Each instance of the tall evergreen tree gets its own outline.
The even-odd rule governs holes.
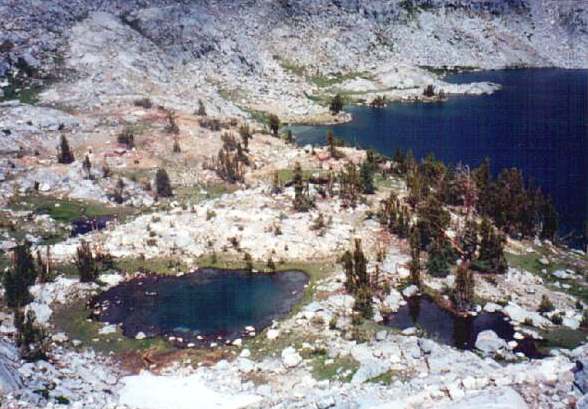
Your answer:
[[[413,227],[410,232],[409,242],[410,248],[411,259],[409,263],[410,276],[411,282],[415,285],[419,287],[421,286],[421,278],[420,274],[421,268],[420,256],[421,250],[421,240],[419,228]]]
[[[278,116],[274,114],[270,114],[268,117],[268,124],[271,131],[274,137],[278,137],[278,133],[281,126],[281,124],[280,120]]]
[[[59,149],[58,150],[58,162],[62,164],[68,164],[73,163],[75,159],[68,142],[67,138],[62,134],[61,136]]]
[[[156,173],[155,178],[155,183],[157,195],[160,197],[169,197],[173,196],[173,193],[170,180],[166,170],[162,168],[159,168]]]
[[[343,100],[342,96],[338,92],[331,100],[329,108],[332,114],[335,115],[339,113],[343,108]]]
[[[91,171],[92,165],[90,160],[89,155],[85,155],[84,162],[83,160],[82,166],[84,170],[86,173],[88,179],[92,179],[92,176]]]
[[[504,247],[506,239],[502,233],[496,231],[496,230],[492,225],[488,218],[483,218],[480,229],[481,238],[479,256],[475,263],[475,267],[480,271],[489,273],[502,274],[507,271],[508,265],[504,253]]]
[[[371,161],[365,160],[367,161],[362,162],[360,169],[360,176],[362,188],[364,194],[373,194],[375,191],[374,180],[375,166]]]
[[[38,274],[30,248],[30,243],[26,242],[16,246],[13,251],[12,262],[11,268],[3,274],[2,281],[5,292],[5,301],[7,306],[13,308],[19,308],[29,303],[32,298],[29,292],[29,287],[35,283]]]
[[[467,261],[463,261],[457,268],[454,291],[453,294],[453,298],[459,310],[468,310],[474,297],[474,276]]]

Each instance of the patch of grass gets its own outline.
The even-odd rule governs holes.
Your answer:
[[[368,380],[367,382],[371,383],[375,383],[385,385],[389,385],[393,382],[399,378],[398,375],[397,371],[393,370],[388,370],[388,371],[375,377]]]
[[[549,350],[551,348],[556,348],[573,349],[585,342],[588,335],[588,330],[582,329],[574,330],[570,328],[560,326],[552,330],[546,330],[540,331],[540,335],[545,339],[541,343],[541,349]]]
[[[332,86],[338,84],[342,83],[348,80],[352,80],[358,78],[363,78],[370,79],[366,72],[350,72],[348,73],[338,73],[327,75],[323,75],[321,74],[312,76],[308,78],[310,82],[320,88],[327,88]]]
[[[277,55],[273,56],[279,63],[282,68],[287,71],[295,75],[300,76],[305,76],[307,72],[307,68],[305,66],[292,61],[281,57]]]
[[[89,320],[89,313],[86,307],[86,300],[78,300],[60,308],[55,309],[52,320],[52,322],[58,330],[65,332],[71,340],[75,339],[82,341],[81,348],[90,347],[98,352],[105,353],[111,352],[116,354],[128,352],[147,350],[147,349],[162,352],[173,350],[174,348],[162,338],[151,338],[140,340],[123,336],[119,329],[116,333],[103,335],[97,333],[104,324],[93,320]]]
[[[142,271],[155,273],[164,275],[169,274],[175,274],[179,272],[186,272],[189,266],[186,264],[181,262],[181,256],[175,257],[160,257],[147,259],[140,257],[125,257],[116,259],[114,262],[115,269],[123,273],[132,274]]]
[[[15,79],[8,75],[8,85],[2,88],[3,94],[0,98],[0,102],[12,100],[17,100],[24,104],[29,104],[33,105],[39,102],[39,96],[40,94],[46,86],[43,82],[25,83],[18,79]]]
[[[220,197],[225,194],[234,192],[237,190],[237,186],[224,183],[216,183],[214,184],[209,184],[205,186],[181,187],[177,187],[174,192],[173,200],[186,203],[186,202],[190,202],[194,204],[206,200],[215,199]]]
[[[68,224],[81,217],[94,217],[112,215],[118,216],[120,220],[134,213],[133,209],[125,207],[114,207],[100,202],[90,201],[82,201],[70,199],[60,199],[49,196],[37,194],[32,195],[13,197],[9,206],[16,210],[29,210],[36,214],[47,214],[56,221]]]
[[[354,374],[359,368],[360,364],[350,355],[346,355],[331,359],[325,354],[318,355],[312,360],[311,364],[312,368],[311,373],[316,380],[338,380],[344,382],[350,382]]]

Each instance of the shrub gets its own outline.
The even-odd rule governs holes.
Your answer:
[[[151,109],[153,106],[153,104],[150,98],[145,97],[145,98],[138,99],[134,101],[134,105],[138,107],[141,107],[147,109]]]
[[[544,313],[550,312],[555,310],[555,308],[553,304],[547,295],[543,295],[538,309],[539,312]]]
[[[423,94],[424,96],[429,97],[429,98],[434,96],[435,95],[434,88],[432,84],[430,84],[424,89]]]
[[[135,142],[133,130],[129,127],[125,127],[121,133],[119,133],[117,137],[117,141],[119,144],[126,145],[128,149],[132,149],[135,145]]]

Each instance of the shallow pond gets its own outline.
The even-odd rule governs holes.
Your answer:
[[[253,274],[241,271],[233,271],[213,269],[203,269],[183,276],[160,276],[152,275],[136,278],[112,288],[97,296],[92,302],[91,308],[101,311],[94,316],[100,321],[112,323],[121,323],[124,336],[135,337],[137,333],[142,332],[148,336],[182,337],[184,343],[191,342],[202,343],[219,340],[231,340],[246,335],[245,327],[252,326],[257,331],[271,324],[272,320],[280,318],[287,314],[302,297],[309,277],[304,273],[297,271],[280,272],[272,274]]]
[[[71,237],[75,237],[81,235],[83,235],[95,230],[101,230],[107,227],[108,223],[114,219],[114,216],[108,215],[95,217],[87,218],[89,217],[84,217],[74,220],[71,224]]]
[[[419,327],[430,337],[445,344],[461,349],[470,350],[474,349],[477,336],[481,331],[492,330],[501,338],[507,341],[514,340],[515,330],[504,314],[496,312],[494,313],[482,312],[475,316],[463,317],[441,308],[431,298],[424,296],[416,296],[407,300],[407,304],[403,306],[395,313],[391,314],[385,318],[385,324],[391,327],[402,329],[413,327]],[[539,358],[545,356],[538,351],[535,341],[529,339],[517,340],[518,345],[513,352],[521,352],[531,358]]]

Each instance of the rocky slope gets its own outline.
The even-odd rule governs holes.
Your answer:
[[[498,68],[524,65],[539,66],[586,67],[588,62],[588,7],[582,2],[571,0],[412,0],[378,1],[355,0],[339,1],[171,1],[159,0],[137,1],[60,1],[44,2],[3,0],[0,4],[0,18],[5,24],[0,36],[0,75],[13,75],[19,68],[33,75],[50,75],[67,69],[67,81],[76,85],[62,87],[59,97],[47,101],[66,101],[82,105],[104,103],[107,98],[138,94],[151,94],[172,100],[179,108],[192,109],[197,98],[204,98],[220,112],[236,114],[236,107],[276,112],[289,117],[297,118],[325,112],[323,107],[308,99],[307,95],[319,96],[346,79],[373,79],[375,70],[386,66],[392,73],[414,72],[417,66],[442,67]],[[421,88],[434,80],[431,73],[403,82],[396,77],[364,86],[363,91]]]

